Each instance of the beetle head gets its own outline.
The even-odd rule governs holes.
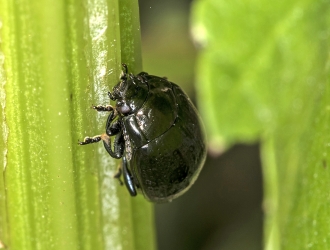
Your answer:
[[[146,81],[143,76],[130,74],[127,73],[127,66],[123,64],[125,70],[121,76],[121,80],[118,84],[113,87],[113,91],[109,95],[112,100],[117,101],[116,108],[118,112],[124,115],[128,115],[133,113],[141,107],[145,101],[147,97],[148,93],[148,86]]]

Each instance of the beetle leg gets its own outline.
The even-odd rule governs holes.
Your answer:
[[[104,134],[102,136],[103,143],[105,148],[110,155],[112,157],[118,159],[122,157],[124,152],[125,147],[125,143],[123,134],[122,133],[118,133],[115,138],[114,143],[114,150],[112,150],[109,136]]]
[[[124,182],[131,196],[136,196],[137,194],[137,192],[133,181],[133,177],[128,168],[128,163],[125,156],[123,156],[123,170]]]
[[[114,120],[108,118],[105,129],[106,129],[106,134],[110,136],[118,134],[122,129],[121,121],[118,120],[114,122],[111,122]]]
[[[109,126],[106,127],[106,134],[110,136],[116,135],[117,134],[122,130],[121,126],[121,122],[119,121],[117,121],[115,122]]]
[[[114,122],[113,122],[116,118],[118,114],[116,111],[117,110],[113,110],[108,117],[105,127],[106,133],[109,136],[115,135],[119,133],[121,130],[121,122],[122,121],[118,120]]]
[[[122,171],[122,167],[120,166],[117,171],[115,175],[112,177],[118,179],[118,180],[120,183],[120,185],[123,185],[123,183],[121,179]]]

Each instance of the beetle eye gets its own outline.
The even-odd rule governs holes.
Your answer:
[[[131,110],[131,109],[127,104],[126,102],[122,101],[118,101],[117,104],[117,108],[118,112],[123,113],[121,114],[126,114],[130,112]]]

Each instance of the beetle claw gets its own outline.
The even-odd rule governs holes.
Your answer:
[[[98,105],[96,106],[92,106],[92,108],[99,112],[110,112],[114,110],[113,106],[109,105],[104,106],[102,105]]]
[[[79,145],[85,145],[98,142],[101,140],[101,136],[99,135],[92,137],[85,137],[83,141],[82,142],[78,142]]]

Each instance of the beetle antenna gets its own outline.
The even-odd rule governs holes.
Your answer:
[[[128,72],[128,66],[126,64],[122,63],[122,65],[124,69],[124,74],[126,75]]]
[[[128,70],[128,66],[126,64],[122,63],[123,70],[120,78],[122,80],[126,80],[127,78]]]

